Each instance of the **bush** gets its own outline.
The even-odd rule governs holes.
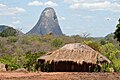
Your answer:
[[[120,53],[120,49],[119,51],[112,43],[107,43],[109,44],[102,45],[100,50],[101,52],[102,53],[111,60],[113,64],[112,65],[113,69],[114,67],[115,72],[120,72],[120,55],[119,57]],[[105,66],[108,67],[110,66]],[[105,69],[106,69],[106,68],[105,67]]]
[[[8,41],[7,39],[8,43],[13,43],[17,42],[18,38],[13,36],[12,37],[8,37]]]
[[[115,71],[116,72],[120,72],[120,59],[114,59],[112,60],[113,64],[113,67]]]
[[[25,54],[26,60],[26,64],[25,62],[24,67],[28,69],[28,71],[36,71],[38,69],[36,69],[39,65],[38,66],[37,59],[42,55],[46,53],[44,52],[31,53],[30,51]]]
[[[89,46],[95,50],[100,52],[100,47],[101,45],[99,43],[91,41],[84,41],[83,44],[85,44]]]
[[[60,47],[61,46],[63,42],[59,39],[54,39],[51,41],[51,45],[54,47]]]
[[[17,70],[15,69],[20,68],[20,65],[17,64],[16,61],[13,60],[13,57],[7,54],[2,57],[0,57],[0,62],[7,65],[7,70]]]
[[[25,68],[29,70],[27,71],[36,71],[37,69],[36,68],[40,66],[37,64],[37,58],[38,58],[42,55],[46,53],[44,52],[31,53],[30,51],[28,52],[27,53],[22,55],[17,55],[19,54],[13,55],[11,56],[7,54],[1,57],[0,58],[0,62],[7,65],[7,70],[15,70],[19,68]],[[24,56],[24,60],[22,59]]]
[[[109,68],[111,68],[111,65],[107,63],[103,63],[102,66],[102,70],[101,68],[102,72],[110,72]]]
[[[115,58],[115,54],[117,50],[113,44],[111,43],[107,43],[109,44],[102,45],[100,48],[101,53],[107,57],[111,60],[113,58]]]

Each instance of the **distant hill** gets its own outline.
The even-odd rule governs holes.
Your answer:
[[[0,33],[5,30],[11,27],[11,26],[4,25],[0,25]],[[20,31],[16,29],[15,29],[18,35],[23,35],[25,34]],[[12,28],[14,29],[13,26]]]
[[[0,25],[0,33],[4,30],[8,28],[10,26]]]
[[[113,43],[115,45],[119,47],[119,42],[115,39],[114,38],[114,33],[110,33],[112,34],[107,34],[109,35],[105,36],[104,40],[108,41],[109,43]]]
[[[53,8],[49,7],[48,7],[44,9],[37,23],[27,34],[38,34],[42,35],[47,34],[51,34],[51,33],[55,35],[62,35],[62,32],[59,25],[55,10]]]

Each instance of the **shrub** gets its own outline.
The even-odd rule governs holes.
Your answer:
[[[101,71],[104,72],[110,72],[109,67],[110,69],[111,65],[107,63],[103,63],[102,66],[102,67]]]
[[[38,69],[36,69],[39,65],[37,63],[37,58],[38,58],[42,55],[46,53],[44,52],[31,53],[30,51],[25,54],[26,60],[26,64],[25,62],[24,67],[28,69],[28,71],[36,71]]]
[[[89,46],[95,50],[100,52],[100,47],[101,45],[99,43],[91,41],[84,41],[83,43]]]
[[[15,70],[19,68],[25,68],[29,70],[27,71],[35,71],[38,69],[36,68],[40,66],[37,64],[37,58],[38,58],[42,55],[46,53],[44,52],[31,53],[30,51],[25,54],[23,55],[18,55],[18,54],[11,56],[7,54],[1,57],[0,58],[0,62],[7,65],[7,67],[8,65],[7,70]],[[24,56],[24,60],[22,59]]]
[[[17,64],[16,61],[13,60],[13,57],[7,54],[1,57],[0,58],[0,62],[7,65],[7,70],[14,70],[21,67],[20,66],[20,65]]]
[[[54,39],[51,41],[51,45],[54,47],[60,47],[61,46],[63,42],[59,39]]]
[[[17,42],[18,38],[13,36],[9,37],[8,37],[7,41],[9,42],[7,43],[13,43]]]
[[[112,60],[113,64],[113,67],[115,71],[116,72],[120,72],[120,59],[114,59]]]

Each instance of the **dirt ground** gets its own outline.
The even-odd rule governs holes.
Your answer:
[[[0,80],[120,80],[120,73],[88,73],[74,72],[48,72],[50,73],[42,72],[28,73],[22,72],[0,72]]]

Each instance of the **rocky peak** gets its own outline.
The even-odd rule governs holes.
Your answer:
[[[54,9],[49,7],[45,9],[42,14],[43,15],[48,18],[54,18],[55,14],[56,16]]]
[[[55,10],[53,8],[49,7],[48,7],[44,9],[37,23],[33,28],[34,29],[32,29],[27,33],[30,34],[41,34],[42,35],[51,33],[57,35],[62,35],[62,32],[59,25]]]

